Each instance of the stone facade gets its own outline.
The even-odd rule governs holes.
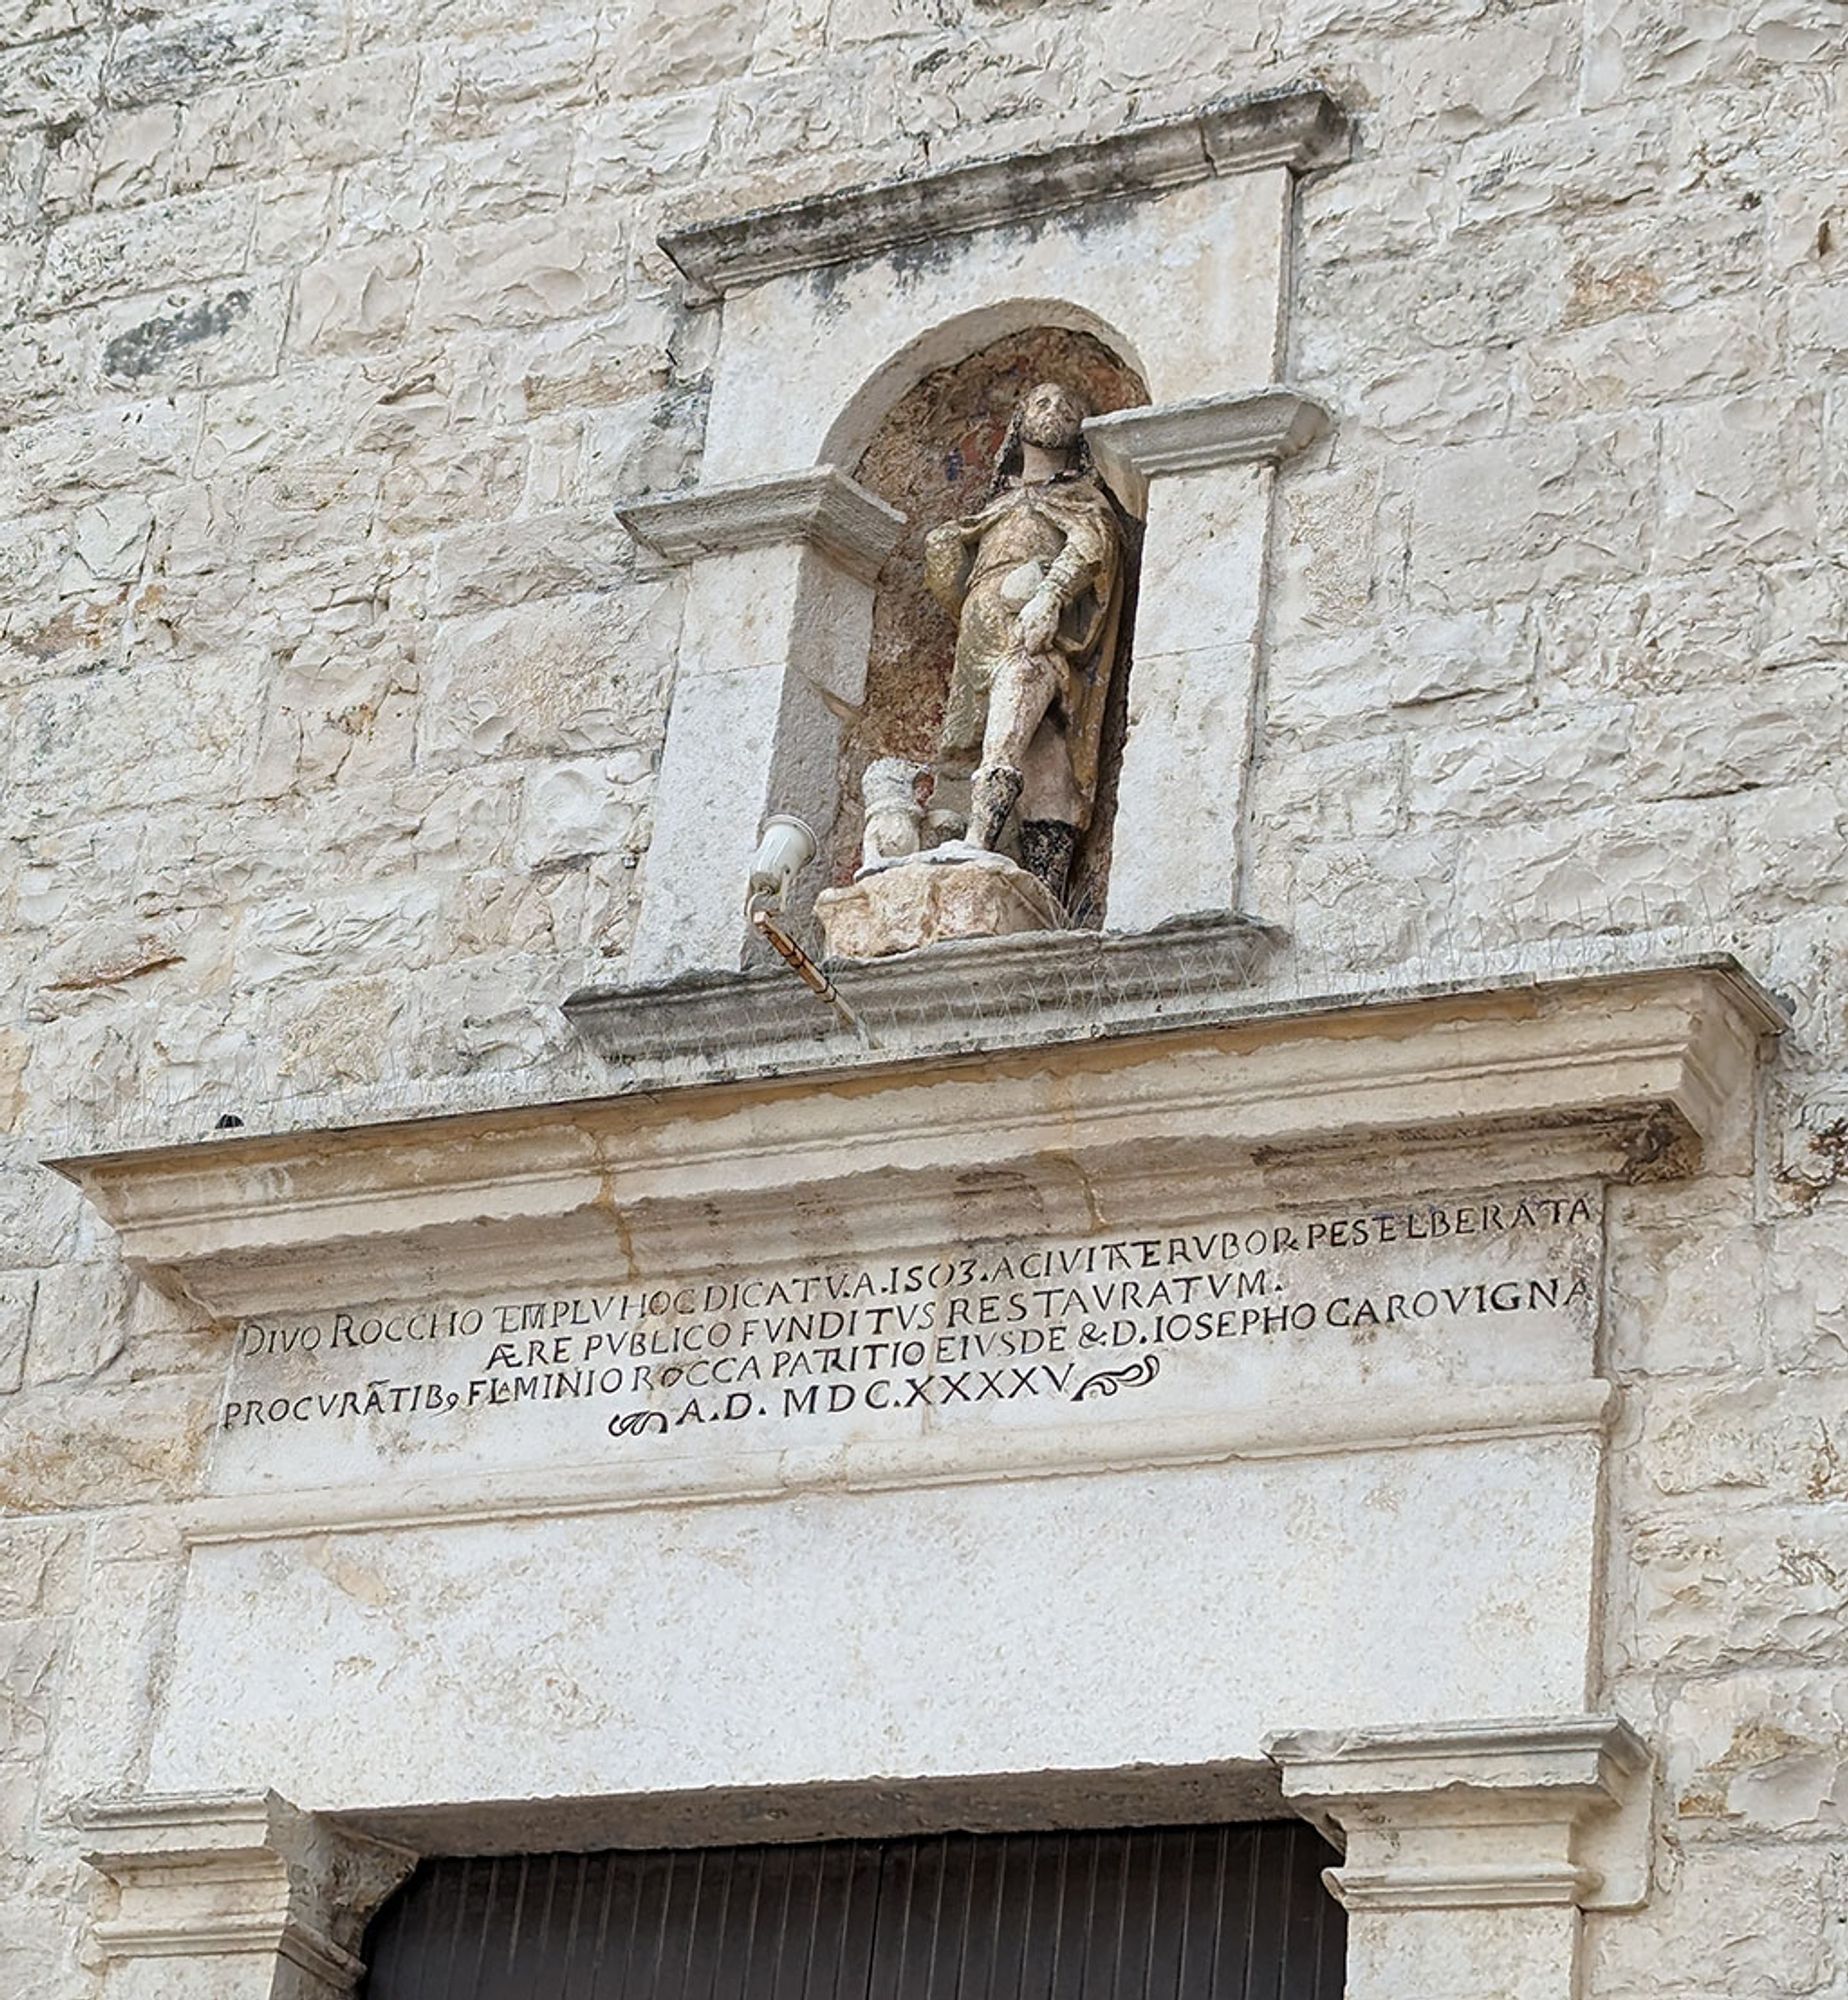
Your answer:
[[[0,1990],[48,2000],[102,1993],[96,1800],[160,1790],[187,1573],[179,1509],[205,1493],[229,1338],[208,1293],[145,1283],[52,1157],[576,1098],[609,1086],[610,1066],[559,1003],[630,965],[689,585],[615,526],[619,498],[746,474],[701,464],[717,328],[656,238],[768,204],[1090,137],[1311,78],[1353,114],[1354,158],[1299,187],[1282,368],[1334,421],[1277,474],[1262,650],[1233,810],[1210,825],[1243,910],[1281,929],[1265,1003],[1585,973],[1730,950],[1792,1013],[1745,1123],[1694,1175],[1610,1171],[1594,1374],[1615,1384],[1589,1644],[1535,1634],[1534,1707],[1577,1703],[1635,1736],[1493,1754],[1574,1764],[1574,1811],[1644,1757],[1656,1787],[1645,1906],[1587,1912],[1578,1976],[1592,2000],[1839,1994],[1848,1984],[1848,1438],[1840,1387],[1848,1344],[1848,793],[1844,793],[1848,286],[1841,8],[1830,0],[1499,6],[1488,0],[1274,0],[1240,5],[646,1],[596,12],[469,4],[121,11],[87,0],[12,0],[0,20],[0,701],[5,749],[0,1101],[11,1113],[0,1192]],[[1276,1754],[1331,1827],[1394,1747],[1303,1739]],[[1418,1967],[1417,1992],[1479,1991],[1508,1934],[1482,1915],[1471,1958]],[[309,1836],[279,1806],[242,1839],[271,1877]],[[326,1545],[343,1604],[400,1586]],[[1392,1918],[1356,1922],[1357,1965],[1376,1971]],[[549,1686],[537,1720],[564,1728],[575,1694]]]

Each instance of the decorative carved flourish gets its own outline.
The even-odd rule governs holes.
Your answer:
[[[669,1428],[667,1416],[659,1410],[637,1410],[612,1417],[607,1427],[608,1434],[614,1437],[654,1433],[664,1434]]]
[[[1113,1397],[1122,1389],[1148,1387],[1160,1374],[1160,1356],[1149,1352],[1136,1361],[1118,1369],[1098,1371],[1089,1376],[1073,1394],[1072,1401],[1082,1401],[1095,1396]]]

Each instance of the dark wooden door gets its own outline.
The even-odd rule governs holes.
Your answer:
[[[1319,1880],[1334,1854],[1305,1824],[1287,1823],[1061,1834],[983,1835],[704,1850],[559,1854],[425,1862],[372,1924],[368,2000],[1341,2000],[1345,1935],[1344,1916]]]

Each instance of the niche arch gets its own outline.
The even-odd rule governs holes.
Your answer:
[[[862,817],[861,778],[872,759],[888,755],[928,764],[935,749],[955,648],[955,623],[931,598],[924,584],[923,543],[930,528],[978,508],[991,480],[1009,418],[1022,395],[1039,380],[1056,379],[1076,391],[1095,415],[1147,405],[1147,385],[1126,348],[1097,334],[1098,318],[1077,307],[1021,302],[1017,310],[967,314],[914,343],[870,378],[830,432],[831,443],[864,436],[855,457],[835,460],[862,486],[905,516],[906,526],[876,575],[864,696],[841,730],[838,804],[828,848],[832,880],[850,880],[858,861]],[[1101,779],[1092,821],[1074,866],[1068,899],[1075,923],[1088,927],[1101,921],[1126,707],[1133,596],[1123,619],[1106,715]],[[1015,324],[1027,310],[1060,315]]]
[[[1137,384],[1136,404],[1149,401],[1148,371],[1130,338],[1101,315],[1068,299],[1048,296],[1010,298],[985,305],[934,324],[898,349],[852,391],[825,430],[815,462],[851,470],[861,463],[902,402],[933,378],[952,372],[1007,341],[1034,334],[1066,333],[1084,336],[1106,352]]]

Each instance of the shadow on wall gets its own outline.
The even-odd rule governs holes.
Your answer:
[[[872,759],[889,755],[927,764],[934,752],[954,657],[956,626],[925,589],[923,542],[932,526],[976,510],[988,488],[1008,421],[1024,392],[1043,379],[1066,384],[1096,415],[1149,402],[1142,379],[1100,341],[1086,332],[1047,326],[1011,334],[922,379],[891,408],[853,472],[859,483],[906,514],[909,526],[878,575],[864,705],[842,732],[840,808],[827,847],[831,881],[849,881],[859,861],[862,776]],[[1121,623],[1123,651],[1112,678],[1096,812],[1072,875],[1071,903],[1080,924],[1101,921],[1118,767],[1127,711],[1128,639],[1133,627],[1133,603]]]

